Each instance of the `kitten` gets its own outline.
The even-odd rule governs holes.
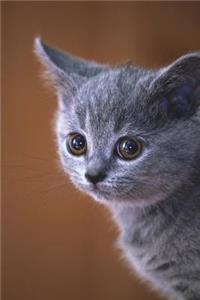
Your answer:
[[[200,52],[185,55],[166,67],[158,70],[145,70],[130,64],[116,67],[102,65],[77,58],[50,47],[39,39],[35,40],[35,52],[47,69],[48,77],[54,84],[58,97],[59,106],[56,131],[60,157],[64,170],[69,174],[72,181],[78,188],[91,195],[97,200],[108,206],[121,230],[119,244],[133,269],[137,271],[144,280],[148,281],[169,299],[180,300],[200,300],[200,294]]]

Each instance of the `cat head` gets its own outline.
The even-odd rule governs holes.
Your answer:
[[[131,64],[113,67],[81,59],[62,52],[43,43],[39,38],[35,40],[35,52],[46,68],[47,74],[54,86],[58,96],[59,105],[56,130],[59,152],[63,168],[77,187],[93,196],[97,200],[108,204],[116,202],[131,203],[138,205],[145,205],[162,200],[186,183],[190,181],[191,175],[198,167],[200,155],[200,110],[200,53],[194,53],[183,56],[165,68],[152,71],[142,69]]]

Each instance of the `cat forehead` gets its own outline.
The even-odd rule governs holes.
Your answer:
[[[113,131],[117,131],[129,126],[134,126],[140,114],[137,113],[139,106],[141,106],[145,99],[146,90],[145,90],[144,86],[146,82],[144,79],[144,74],[138,71],[127,69],[122,69],[114,70],[101,74],[90,80],[81,88],[77,96],[75,111],[78,116],[80,124],[83,129],[91,125],[94,132],[105,130],[106,127]]]
[[[85,84],[83,84],[79,91],[79,97],[91,99],[93,101],[98,101],[103,99],[107,100],[107,98],[114,98],[118,95],[122,94],[129,93],[140,86],[141,79],[143,79],[147,72],[145,72],[130,65],[124,65],[126,66],[110,69],[105,71],[95,76],[90,78]]]

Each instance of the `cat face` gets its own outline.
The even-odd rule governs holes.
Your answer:
[[[146,107],[148,101],[147,92],[143,90],[143,86],[136,75],[129,70],[129,78],[134,87],[131,91],[127,79],[122,85],[118,84],[125,69],[106,72],[89,80],[79,91],[74,99],[74,103],[69,111],[64,109],[58,118],[58,142],[62,164],[74,183],[78,188],[91,194],[95,199],[106,202],[115,201],[134,202],[138,205],[148,204],[160,200],[175,189],[189,176],[190,168],[186,168],[195,153],[194,149],[190,147],[190,141],[195,139],[196,132],[193,132],[193,127],[187,119],[177,122],[173,122],[171,127],[167,122],[159,125],[158,118],[152,119],[150,106]]]
[[[65,70],[72,68],[72,62],[63,58],[64,62],[59,66],[58,53],[53,52],[52,48],[39,44],[40,57],[45,58],[49,67],[54,69],[54,63],[60,68],[52,71],[59,90],[59,111],[57,115],[57,125],[56,130],[59,152],[63,168],[77,187],[93,196],[97,200],[108,204],[113,202],[134,203],[141,206],[150,204],[164,199],[181,185],[189,176],[195,166],[194,161],[199,159],[199,139],[200,127],[196,122],[196,103],[199,98],[199,81],[189,82],[183,76],[178,78],[175,85],[173,80],[164,85],[161,81],[166,81],[164,70],[156,72],[144,71],[129,65],[112,69],[105,66],[100,66],[82,61],[77,62],[76,73],[71,71],[69,78]]]

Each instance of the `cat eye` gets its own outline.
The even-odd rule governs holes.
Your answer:
[[[67,142],[67,147],[71,154],[79,156],[85,154],[87,149],[87,145],[86,140],[84,136],[78,133],[71,133],[73,134],[69,134]]]
[[[141,152],[142,150],[142,146],[141,142],[134,138],[124,137],[120,139],[117,144],[117,153],[120,158],[127,160],[132,160],[136,158]]]

